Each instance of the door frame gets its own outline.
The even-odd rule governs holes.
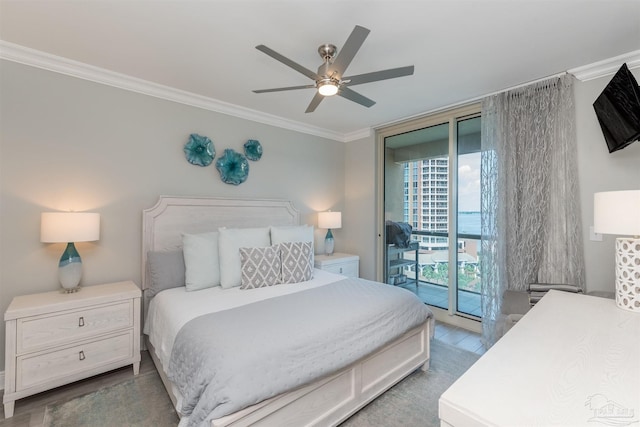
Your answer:
[[[384,282],[385,254],[385,182],[385,138],[420,129],[445,123],[449,123],[449,152],[450,156],[449,179],[449,194],[455,194],[457,183],[457,134],[455,126],[458,121],[481,114],[481,104],[479,102],[444,110],[412,118],[375,129],[376,171],[376,229],[377,241],[375,251],[376,280]],[[481,327],[477,320],[466,317],[451,307],[456,307],[450,303],[455,301],[457,287],[449,286],[449,310],[430,306],[437,320],[469,329],[479,331]],[[451,197],[449,201],[449,219],[450,229],[457,230],[457,198]],[[455,282],[456,268],[449,268],[449,283]],[[456,251],[457,245],[449,245],[449,256],[451,260],[451,251]]]

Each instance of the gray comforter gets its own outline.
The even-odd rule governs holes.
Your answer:
[[[187,323],[176,336],[168,370],[168,377],[177,386],[184,398],[182,406],[183,415],[189,416],[188,426],[200,426],[211,420],[231,413],[279,394],[302,386],[347,366],[393,340],[408,330],[423,323],[433,314],[412,292],[391,286],[361,279],[346,279],[328,285],[258,302],[232,309],[200,316]]]

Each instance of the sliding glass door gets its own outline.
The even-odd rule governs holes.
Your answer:
[[[478,106],[422,119],[380,131],[378,140],[381,145],[379,152],[383,158],[381,162],[383,213],[385,223],[381,254],[384,261],[383,280],[391,285],[404,287],[414,292],[427,304],[458,314],[480,319],[480,204],[480,127],[481,119]],[[408,223],[411,227],[411,244],[405,249],[386,237],[387,226],[394,223]]]

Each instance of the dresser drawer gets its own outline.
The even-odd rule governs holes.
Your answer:
[[[17,323],[17,353],[22,354],[26,352],[47,348],[106,333],[133,326],[133,304],[132,300],[122,302],[90,307],[84,309],[59,312],[54,314],[30,317],[19,319]]]
[[[89,341],[70,347],[50,352],[43,352],[17,357],[17,367],[16,390],[22,390],[43,383],[61,378],[68,378],[101,366],[132,358],[133,354],[133,331],[129,330],[121,334],[93,341]],[[78,379],[84,377],[80,375]]]

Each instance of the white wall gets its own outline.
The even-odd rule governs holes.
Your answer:
[[[130,279],[140,284],[141,211],[154,205],[159,195],[179,195],[279,199],[291,200],[300,212],[302,222],[317,225],[316,212],[325,209],[344,210],[345,144],[227,116],[2,60],[0,78],[0,308],[3,313],[14,296],[58,289],[57,264],[65,244],[44,244],[39,242],[40,212],[45,211],[70,210],[99,212],[101,216],[101,239],[97,242],[76,244],[84,263],[83,283],[87,285]],[[246,139],[259,139],[265,151],[260,162],[250,162],[249,180],[238,186],[223,184],[214,165],[204,168],[188,164],[182,149],[190,133],[198,133],[212,138],[218,154],[228,147],[240,152]],[[345,252],[342,230],[335,230],[336,250]],[[0,330],[0,367],[4,366],[4,328]],[[317,250],[322,251],[322,239],[317,239]],[[322,238],[323,230],[315,234]]]
[[[375,203],[376,191],[376,165],[375,144],[373,136],[350,142],[346,145],[345,160],[345,210],[347,215],[343,219],[344,243],[346,252],[360,255],[360,276],[370,280],[375,280],[375,248],[378,241],[376,230],[377,221]]]
[[[613,291],[614,275],[614,236],[605,236],[602,242],[589,241],[589,226],[593,224],[593,193],[601,191],[640,189],[640,142],[635,143],[618,152],[609,154],[595,115],[592,104],[611,78],[611,76],[585,82],[575,81],[576,126],[577,130],[579,179],[585,252],[587,290],[602,290]],[[353,217],[347,220],[351,223],[364,222],[367,226],[356,226],[348,231],[351,240],[360,242],[361,276],[375,279],[375,246],[373,241],[375,226],[376,195],[374,189],[376,180],[375,167],[375,140],[373,135],[372,137],[347,144],[346,203],[354,208],[348,210]],[[363,159],[371,163],[372,171],[357,164],[356,159]],[[640,81],[640,70],[636,69],[633,73]],[[357,195],[357,204],[352,200]]]
[[[576,84],[575,96],[580,192],[584,234],[587,289],[613,292],[615,275],[615,257],[614,244],[616,236],[604,235],[603,242],[589,241],[589,228],[593,223],[593,193],[604,191],[640,189],[640,142],[636,142],[617,152],[609,154],[592,106],[594,101],[613,76],[603,78]],[[640,69],[636,69],[631,72],[640,82]]]

